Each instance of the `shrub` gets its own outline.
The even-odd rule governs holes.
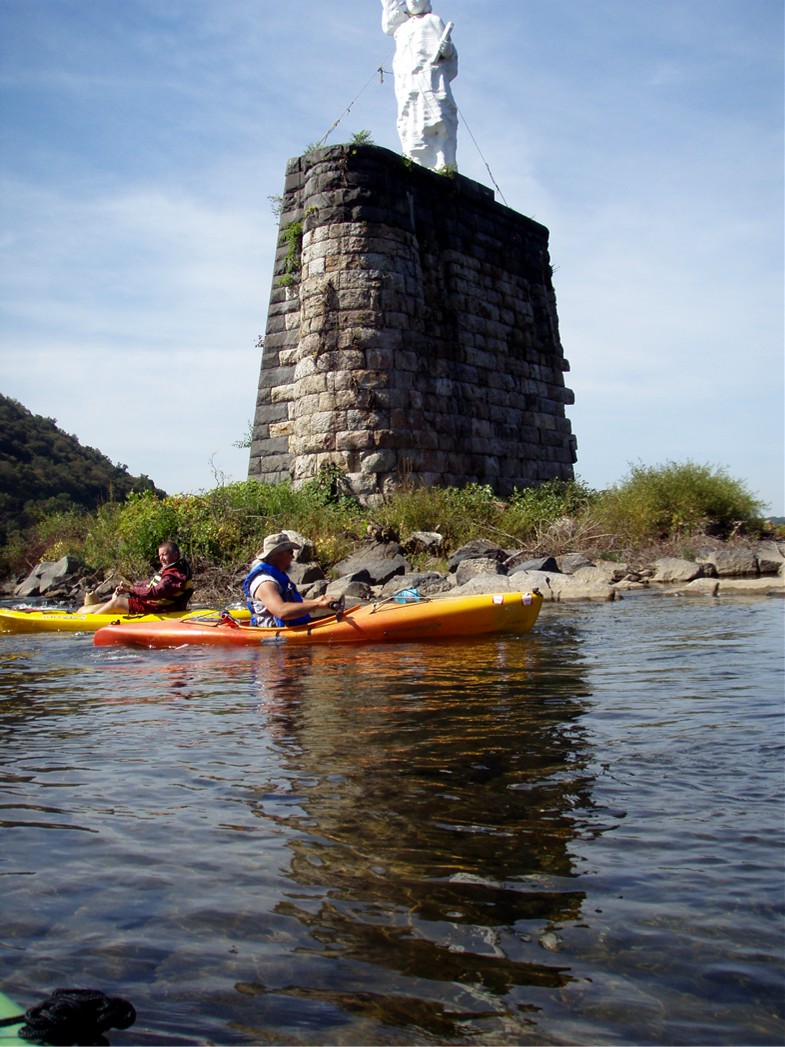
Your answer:
[[[45,560],[57,560],[67,554],[82,556],[84,542],[92,517],[88,512],[77,507],[72,507],[66,510],[42,518],[31,530],[32,546],[35,550],[36,561]]]
[[[284,529],[296,530],[314,541],[320,561],[333,562],[347,551],[363,526],[363,512],[355,498],[349,495],[341,473],[328,467],[295,490],[289,481],[272,484],[249,480],[223,485],[206,494],[182,496],[172,500],[177,520],[176,533],[186,555],[193,559],[206,559],[218,564],[246,564],[256,556],[265,535]]]
[[[329,566],[347,554],[364,532],[367,522],[367,513],[351,493],[344,475],[338,467],[333,465],[323,465],[316,477],[306,482],[294,493],[293,524],[294,529],[311,538],[316,546],[318,560],[323,567]]]
[[[434,487],[410,486],[397,492],[373,511],[374,522],[384,527],[390,527],[403,538],[415,531],[437,531],[443,535],[448,546],[456,547],[475,537],[485,536],[487,531],[497,531],[504,504],[496,496],[490,486],[471,483],[463,487]]]
[[[444,536],[446,550],[453,550],[473,538],[487,538],[507,547],[539,547],[552,553],[589,547],[612,556],[659,542],[684,540],[707,532],[721,537],[761,528],[762,503],[722,469],[688,463],[667,463],[658,467],[634,466],[623,482],[598,494],[579,481],[548,481],[538,486],[516,490],[506,502],[497,498],[491,486],[472,483],[457,489],[406,485],[371,510],[357,503],[340,469],[330,464],[296,490],[289,481],[273,484],[250,480],[221,485],[206,493],[160,497],[150,490],[130,495],[125,503],[107,502],[92,513],[69,508],[62,512],[54,502],[32,527],[13,530],[0,553],[0,570],[18,575],[42,559],[52,559],[70,553],[81,557],[89,569],[112,569],[133,579],[148,575],[161,541],[176,540],[186,556],[202,570],[242,569],[257,555],[265,535],[284,529],[299,531],[314,543],[318,562],[326,570],[349,553],[366,534],[369,521],[404,538],[415,531],[438,531]]]
[[[536,486],[514,490],[503,516],[502,527],[522,544],[533,543],[538,545],[550,527],[565,519],[585,521],[597,498],[597,493],[578,480],[568,481],[553,479]]]
[[[497,498],[490,485],[469,484],[462,488],[412,487],[395,493],[385,504],[373,511],[376,523],[391,527],[403,538],[414,531],[437,531],[443,535],[447,549],[454,549],[474,538],[487,538],[505,545],[537,544],[551,525],[566,517],[586,518],[598,495],[580,481],[550,480],[538,486],[515,490],[507,502]]]
[[[130,494],[125,504],[107,503],[99,508],[86,535],[84,545],[84,559],[91,566],[98,569],[115,568],[125,575],[138,577],[149,573],[150,565],[157,565],[157,549],[161,543],[170,539],[178,541],[176,533],[176,516],[172,507],[173,498],[158,498],[154,492],[147,491],[137,494]]]
[[[111,568],[127,576],[142,577],[157,561],[156,552],[162,541],[175,540],[190,560],[219,566],[247,564],[257,554],[265,535],[285,528],[299,531],[314,541],[319,559],[328,565],[346,554],[364,529],[364,512],[336,475],[327,470],[295,491],[289,482],[272,484],[251,480],[222,485],[209,492],[160,498],[150,491],[131,495],[124,504],[106,503],[93,514],[72,511],[52,513],[26,532],[11,546],[7,546],[1,566],[13,573],[23,564],[28,568],[42,558],[67,552],[78,555],[92,568],[101,570]]]
[[[629,475],[619,484],[602,493],[597,504],[597,512],[603,519],[606,529],[629,541],[656,541],[698,533],[727,537],[732,534],[760,530],[763,503],[753,496],[742,481],[731,478],[723,468],[687,463],[670,462],[657,466],[632,465]]]

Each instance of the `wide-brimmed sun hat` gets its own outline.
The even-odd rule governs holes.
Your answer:
[[[260,558],[266,560],[271,556],[283,551],[300,549],[302,547],[297,543],[292,541],[284,531],[279,533],[267,536],[264,540]]]

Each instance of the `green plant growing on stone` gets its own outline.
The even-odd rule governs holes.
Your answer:
[[[283,266],[284,273],[277,281],[278,286],[288,287],[295,283],[301,267],[301,257],[303,230],[303,222],[295,221],[286,225],[281,233],[279,242],[287,244],[287,252]]]
[[[374,144],[373,141],[371,132],[368,130],[361,130],[361,131],[353,133],[350,142],[351,145],[357,146]]]
[[[239,440],[233,442],[232,446],[239,449],[243,449],[250,448],[253,440],[253,424],[252,420],[248,420],[247,427],[244,436]]]

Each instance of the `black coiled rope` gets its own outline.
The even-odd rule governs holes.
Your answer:
[[[85,1045],[106,1044],[102,1034],[110,1028],[127,1029],[136,1021],[136,1011],[129,1002],[119,997],[110,997],[100,991],[84,989],[58,989],[40,1004],[33,1007],[21,1015],[0,1020],[2,1026],[25,1022],[16,1034],[22,1039],[52,1045],[56,1047],[69,1047],[74,1044]]]

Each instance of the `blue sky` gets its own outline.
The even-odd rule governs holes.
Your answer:
[[[0,0],[0,390],[170,492],[205,490],[247,474],[248,451],[237,448],[253,415],[277,232],[271,198],[282,193],[286,161],[325,136],[331,145],[367,129],[377,144],[399,151],[391,75],[392,40],[381,31],[379,0]],[[778,514],[783,514],[783,6],[779,0],[436,0],[434,11],[453,23],[460,64],[454,91],[460,113],[458,161],[461,174],[499,189],[501,202],[549,227],[562,339],[576,401],[567,411],[578,439],[578,476],[598,489],[622,480],[631,465],[691,460],[725,468]]]

